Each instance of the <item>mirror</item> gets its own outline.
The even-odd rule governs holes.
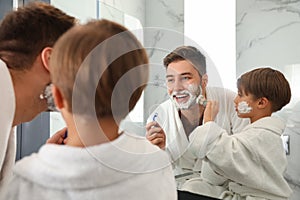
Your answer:
[[[143,116],[138,116],[140,127],[144,125],[146,120],[153,109],[167,98],[165,87],[163,86],[165,78],[165,70],[162,65],[162,59],[169,52],[156,48],[172,41],[176,47],[188,43],[184,39],[184,35],[189,37],[205,50],[220,71],[224,68],[228,75],[220,83],[213,79],[215,72],[211,72],[209,84],[222,85],[236,91],[235,84],[236,78],[245,72],[259,66],[272,66],[283,72],[291,84],[292,92],[292,102],[280,112],[276,113],[287,121],[286,144],[289,151],[288,160],[288,169],[285,176],[294,192],[292,200],[300,199],[300,157],[298,153],[300,144],[300,124],[299,120],[300,78],[300,38],[299,1],[257,1],[253,0],[235,1],[234,0],[223,2],[215,0],[207,1],[185,0],[164,0],[157,0],[105,1],[91,1],[75,0],[71,2],[62,0],[51,0],[52,4],[71,14],[77,16],[84,21],[90,18],[99,18],[102,13],[108,18],[123,24],[135,24],[136,28],[143,27],[158,27],[182,33],[182,38],[178,37],[174,41],[167,37],[164,31],[156,30],[143,36],[143,43],[148,49],[150,61],[153,65],[150,72],[150,81],[153,85],[146,89],[140,106],[143,111]],[[209,16],[201,16],[207,9]],[[226,26],[223,20],[229,20]],[[201,5],[193,5],[193,3],[201,3]],[[224,38],[225,33],[229,35]],[[190,29],[190,33],[185,32]]]

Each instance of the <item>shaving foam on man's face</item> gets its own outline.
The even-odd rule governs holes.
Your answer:
[[[48,111],[58,111],[55,105],[54,100],[54,99],[51,88],[52,86],[52,84],[48,84],[45,88],[42,94],[40,94],[40,98],[41,100],[46,99],[48,107]]]
[[[174,103],[177,108],[177,109],[184,110],[189,109],[191,106],[196,104],[197,102],[197,97],[198,97],[200,93],[200,89],[198,85],[194,84],[189,84],[187,88],[187,89],[180,91],[173,91],[170,96]]]
[[[199,96],[201,92],[200,84],[201,78],[198,72],[191,63],[185,60],[182,60],[170,63],[167,68],[167,76],[166,74],[168,93],[171,99],[179,110],[188,109],[192,106],[196,104]]]

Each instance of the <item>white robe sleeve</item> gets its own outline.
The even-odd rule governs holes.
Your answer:
[[[251,127],[246,128],[240,133],[233,135],[229,135],[226,131],[222,129],[214,122],[209,122],[198,128],[190,135],[191,144],[189,150],[197,157],[208,161],[211,168],[217,173],[222,176],[246,187],[275,194],[279,196],[288,196],[290,189],[283,176],[286,166],[286,160],[281,144],[280,135],[267,128],[267,121],[262,122],[266,127]],[[271,121],[271,126],[274,126],[275,121]]]
[[[198,127],[191,133],[189,137],[190,143],[189,150],[195,157],[196,158],[204,159],[204,158],[209,150],[210,149],[215,145],[216,141],[216,140],[221,134],[226,133],[226,131],[218,126],[216,123],[212,122],[208,122],[203,125]]]

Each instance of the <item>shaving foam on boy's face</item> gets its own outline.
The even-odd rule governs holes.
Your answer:
[[[170,95],[170,97],[173,101],[174,102],[177,109],[184,110],[189,109],[191,106],[196,104],[197,102],[197,98],[201,93],[201,87],[196,84],[188,84],[187,89],[179,91],[173,91]]]
[[[242,101],[238,103],[237,109],[239,113],[243,114],[250,113],[252,111],[252,107],[250,107],[248,103],[246,101]]]

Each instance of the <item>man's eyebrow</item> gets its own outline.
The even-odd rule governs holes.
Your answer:
[[[182,76],[186,76],[187,75],[192,76],[194,75],[190,72],[185,72],[177,75]],[[166,75],[166,78],[172,78],[176,75],[171,75],[173,74],[170,75]]]
[[[184,75],[188,75],[192,76],[194,75],[190,72],[186,72],[179,75],[183,76]]]

